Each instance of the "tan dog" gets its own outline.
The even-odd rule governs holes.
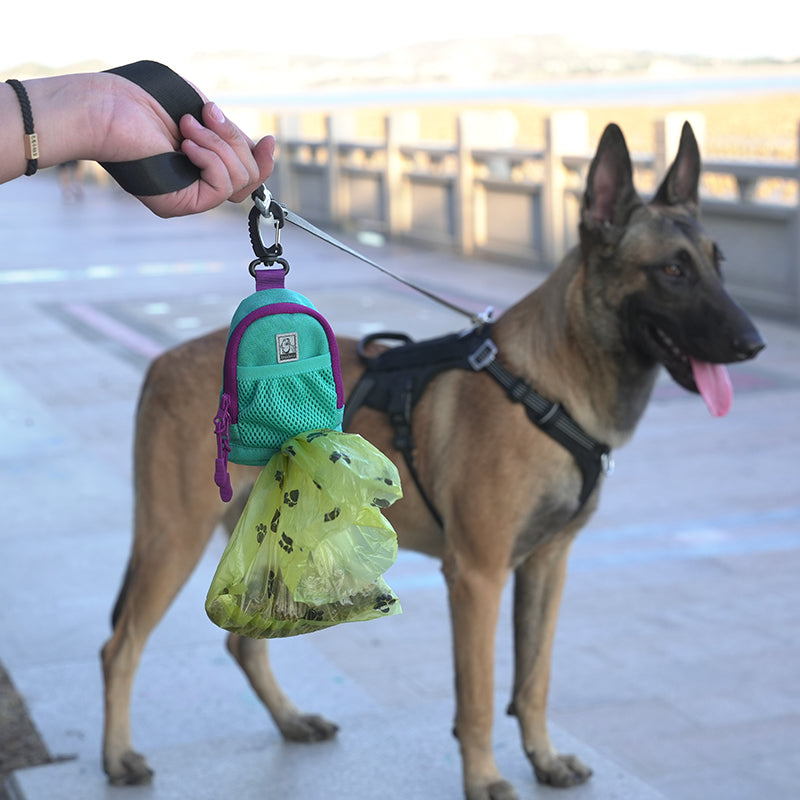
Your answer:
[[[441,557],[451,605],[457,692],[456,730],[462,754],[465,794],[472,800],[508,800],[517,794],[499,772],[492,753],[493,648],[501,591],[514,573],[515,679],[510,712],[518,717],[524,749],[540,781],[563,787],[585,781],[592,771],[576,757],[555,752],[548,735],[546,712],[552,643],[570,545],[597,505],[599,483],[581,505],[582,475],[569,451],[529,421],[524,405],[510,402],[505,391],[487,372],[454,369],[434,377],[413,411],[415,459],[421,486],[443,521],[440,527],[422,499],[395,447],[386,415],[369,407],[357,411],[352,428],[397,462],[406,497],[387,511],[403,546]],[[652,203],[644,204],[633,189],[631,161],[621,131],[613,124],[605,130],[589,172],[580,225],[580,243],[538,289],[499,317],[492,330],[498,362],[550,400],[559,402],[588,435],[614,449],[628,441],[647,403],[661,364],[685,389],[700,391],[714,414],[726,412],[731,388],[719,364],[751,358],[764,346],[757,330],[722,288],[719,270],[720,252],[698,224],[699,151],[691,128],[685,125],[677,157]],[[141,783],[153,775],[143,757],[132,750],[129,720],[131,685],[146,639],[196,565],[218,522],[233,527],[258,469],[231,465],[235,497],[229,507],[222,503],[212,481],[215,445],[210,429],[217,405],[226,332],[220,331],[176,347],[156,360],[146,378],[139,406],[135,448],[135,539],[125,580],[114,614],[114,633],[102,651],[106,690],[105,769],[114,783]],[[333,737],[337,726],[319,717],[301,714],[278,686],[268,664],[265,643],[230,635],[227,645],[287,740],[314,741]],[[339,342],[348,392],[363,370],[353,341]],[[209,436],[197,436],[208,425]]]

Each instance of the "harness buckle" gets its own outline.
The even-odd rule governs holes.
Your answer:
[[[494,342],[490,339],[485,339],[474,352],[467,357],[468,363],[472,370],[479,371],[485,368],[495,360],[498,349]]]
[[[615,461],[613,455],[610,451],[608,451],[601,454],[600,463],[601,461],[601,467],[604,473],[607,477],[612,475],[615,469]]]

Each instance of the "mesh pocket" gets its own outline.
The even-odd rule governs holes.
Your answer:
[[[243,446],[253,448],[279,448],[289,438],[305,431],[323,428],[337,429],[341,423],[341,409],[337,409],[336,385],[330,365],[325,369],[308,370],[301,373],[264,378],[240,378],[238,382],[239,413],[238,420],[238,430]]]

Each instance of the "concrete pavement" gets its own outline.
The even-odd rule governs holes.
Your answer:
[[[99,658],[130,543],[130,449],[133,413],[144,367],[157,351],[227,322],[239,300],[252,290],[244,207],[181,220],[160,221],[114,189],[89,186],[83,203],[62,204],[53,174],[0,186],[0,408],[0,474],[4,523],[0,531],[0,653],[52,755],[71,760],[15,773],[10,788],[18,800],[220,798],[460,798],[459,752],[451,736],[452,680],[445,592],[436,561],[403,553],[388,580],[403,602],[404,615],[271,644],[274,669],[295,703],[341,723],[336,741],[308,747],[284,744],[223,647],[224,635],[207,620],[201,603],[223,545],[219,536],[147,646],[134,690],[134,739],[158,772],[151,788],[108,788],[99,763],[102,712]],[[582,800],[616,798],[693,800],[797,797],[800,766],[800,491],[800,423],[800,328],[759,318],[768,347],[755,362],[732,369],[736,395],[731,415],[714,421],[699,399],[663,380],[632,444],[616,453],[617,472],[606,483],[600,509],[575,545],[554,655],[551,713],[557,744],[575,751],[596,769],[591,783],[565,794]],[[380,328],[401,329],[419,338],[461,328],[465,320],[318,241],[290,228],[284,235],[290,286],[309,295],[340,333],[359,335]],[[542,277],[526,270],[392,245],[367,251],[372,258],[474,310],[506,307]],[[498,636],[496,739],[500,764],[523,798],[554,794],[535,784],[521,752],[514,721],[502,715],[512,678],[508,596]]]

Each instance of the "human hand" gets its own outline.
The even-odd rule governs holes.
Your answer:
[[[134,161],[160,154],[181,152],[200,170],[200,177],[184,189],[166,194],[138,198],[153,212],[164,217],[204,212],[228,200],[238,202],[244,199],[272,174],[275,142],[271,135],[255,143],[200,93],[202,124],[190,115],[183,116],[178,124],[148,92],[120,75],[105,72],[77,74],[26,80],[24,84],[32,107],[39,144],[38,167],[44,169],[70,160],[92,160],[100,162]],[[18,100],[12,88],[0,82],[0,184],[25,174],[27,163],[23,146],[23,123]]]
[[[114,102],[105,106],[99,128],[106,131],[100,146],[103,156],[94,155],[97,160],[105,162],[134,161],[167,151],[182,152],[200,172],[200,178],[183,189],[166,194],[139,196],[140,201],[157,214],[164,217],[197,213],[213,208],[226,200],[238,202],[244,199],[271,174],[274,164],[275,139],[269,135],[255,143],[224,115],[216,104],[206,102],[201,111],[202,123],[190,114],[185,114],[178,125],[153,97],[133,82],[114,75],[102,74],[94,77],[102,84],[113,89]],[[201,100],[207,99],[198,90]]]
[[[200,179],[184,189],[164,195],[158,195],[138,198],[158,216],[173,216],[198,213],[214,208],[227,200],[239,202],[245,199],[270,176],[273,170],[275,143],[273,136],[267,136],[255,143],[227,118],[215,104],[207,102],[202,111],[203,125],[189,113],[180,120],[180,133],[184,137],[179,148],[200,171]]]

